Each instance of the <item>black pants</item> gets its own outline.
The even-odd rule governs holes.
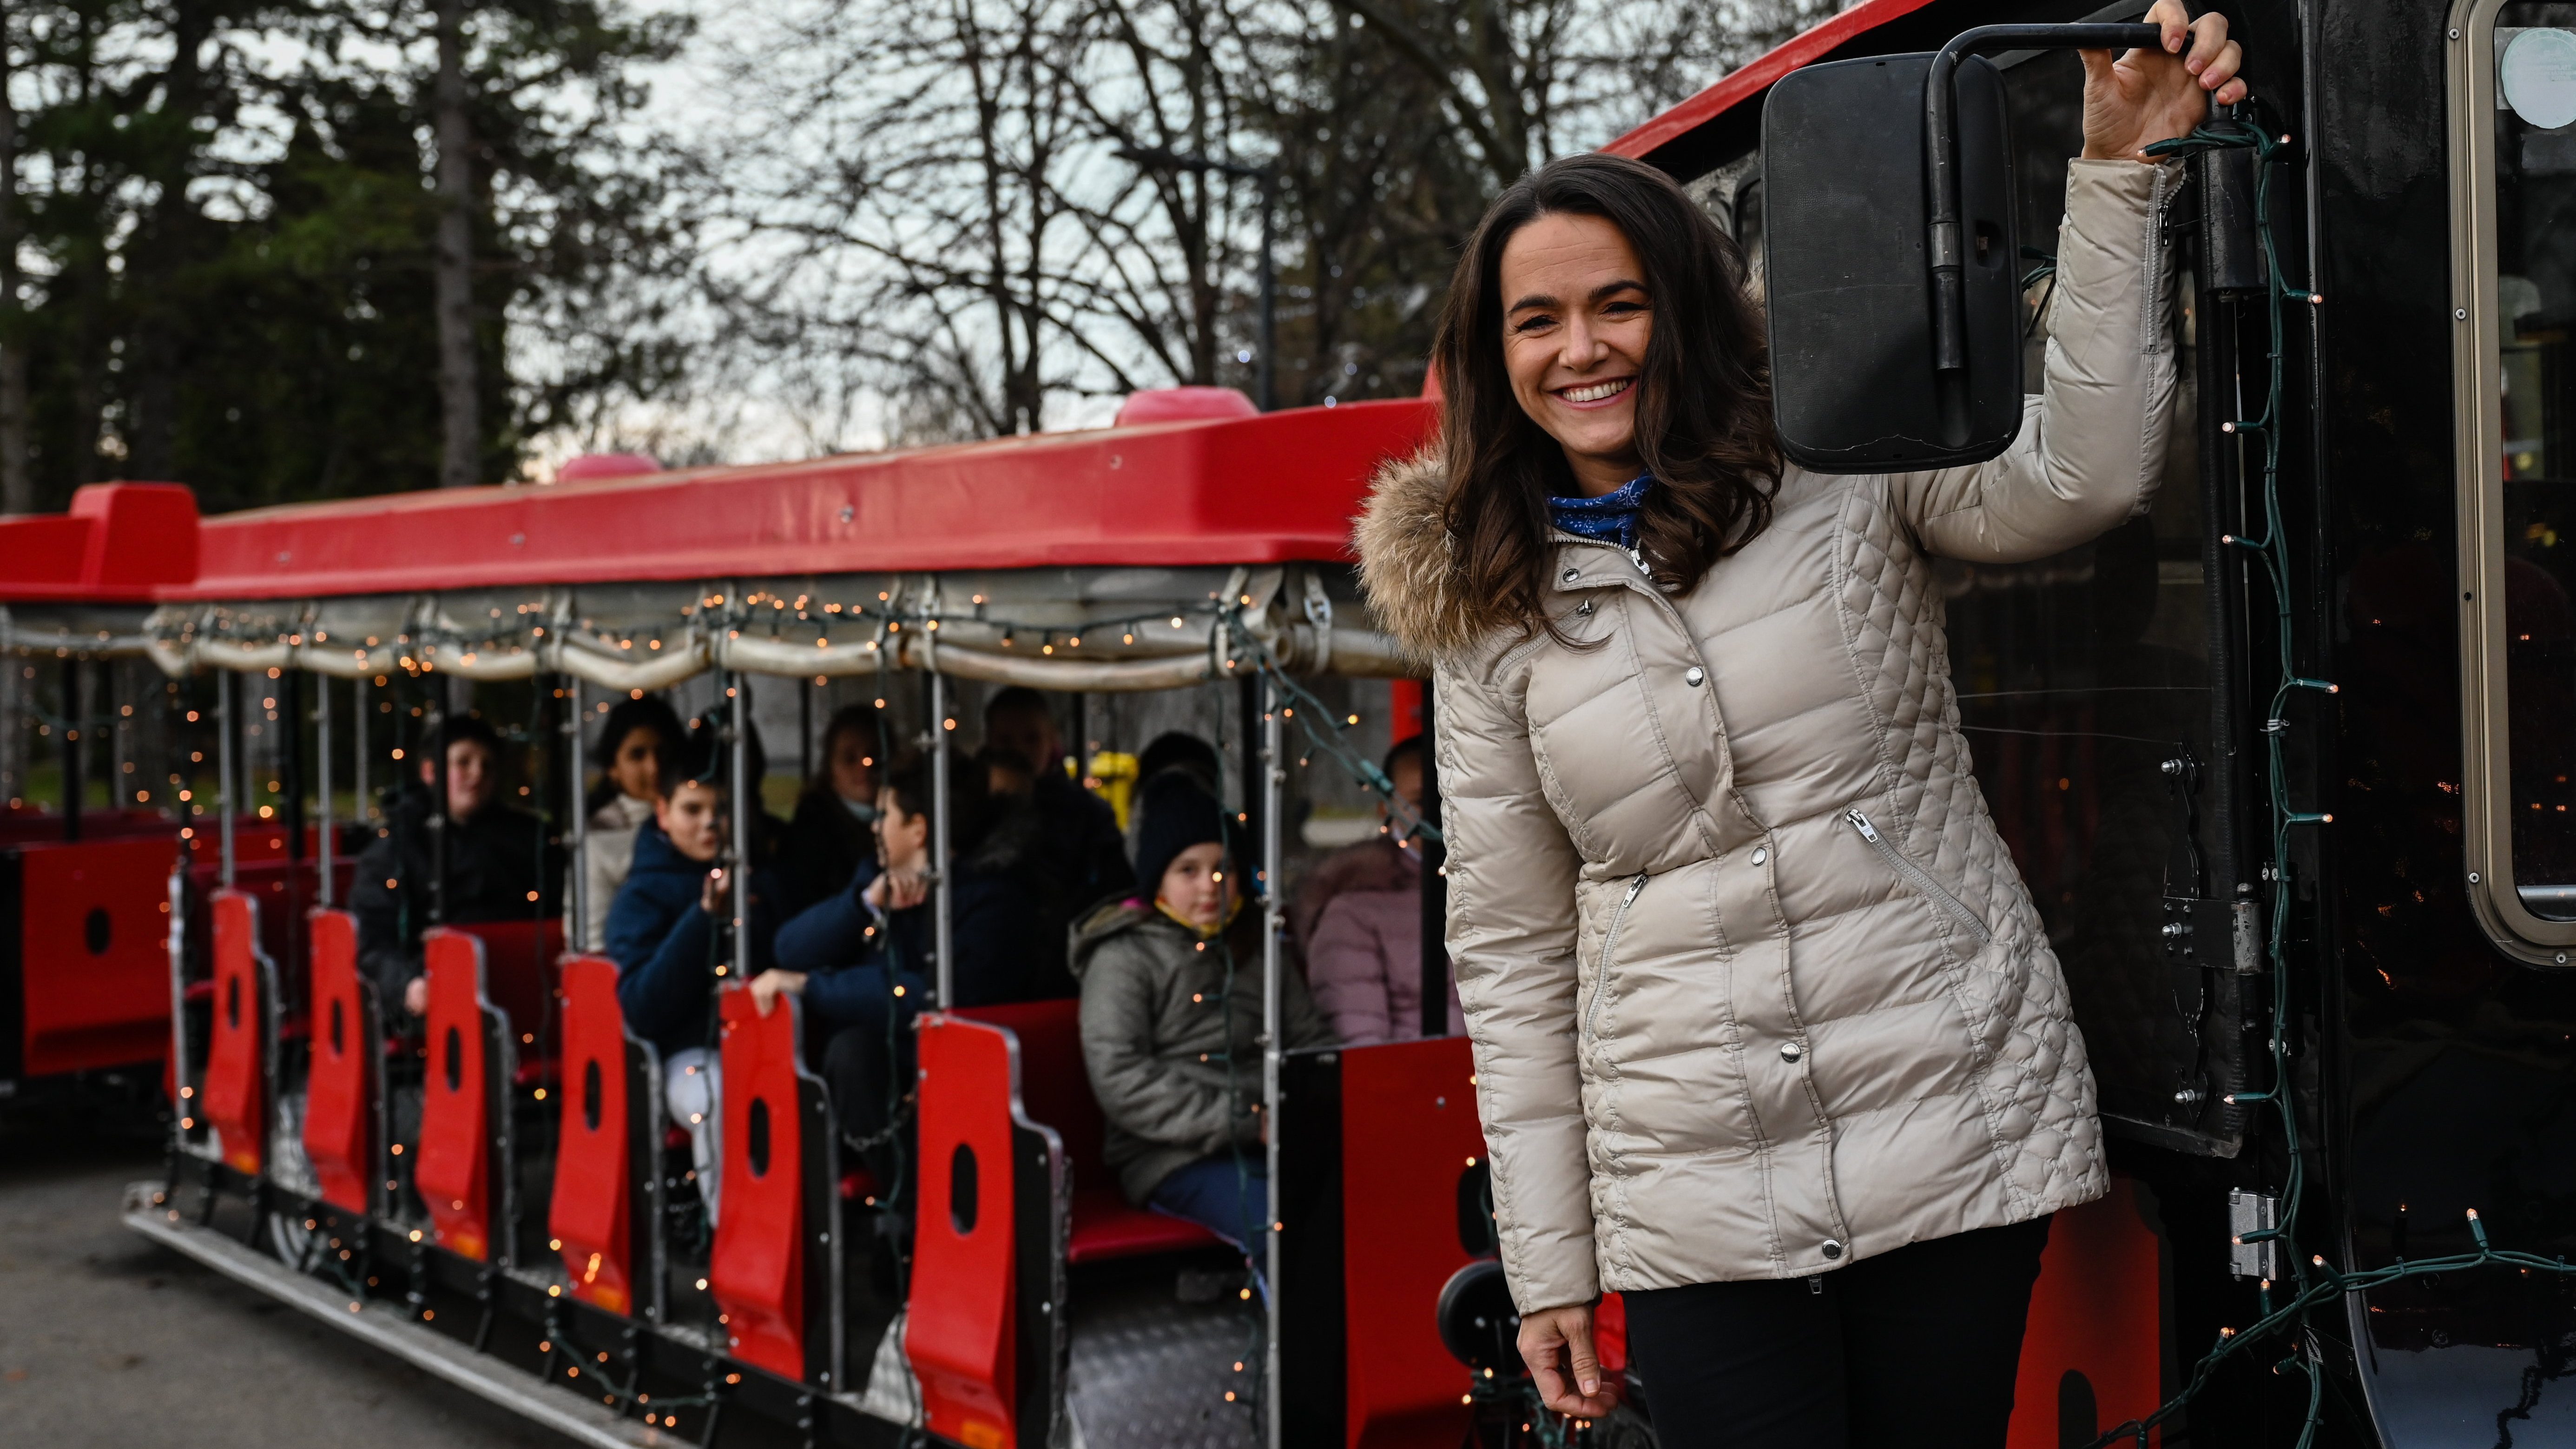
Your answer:
[[[1714,1283],[1625,1294],[1632,1357],[1662,1449],[1874,1449],[1898,1444],[1930,1449],[1999,1449],[2005,1443],[2029,1298],[2048,1233],[2048,1218],[1909,1245],[1817,1278]]]

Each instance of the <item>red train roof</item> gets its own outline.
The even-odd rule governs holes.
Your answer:
[[[193,493],[183,485],[159,483],[116,483],[85,486],[77,490],[67,514],[0,517],[0,602],[142,603],[151,601],[161,589],[195,579],[199,560],[199,521]]]
[[[1934,0],[1868,0],[1842,11],[1734,71],[1707,88],[1606,145],[1605,152],[1642,159],[1746,101],[1756,97],[1789,71],[1823,58],[1856,37],[1930,5]]]
[[[1178,421],[762,466],[691,470],[640,477],[415,493],[245,511],[204,521],[201,565],[193,585],[163,591],[161,598],[284,598],[538,584],[980,568],[1261,563],[1347,559],[1350,527],[1377,464],[1421,445],[1437,414],[1430,403],[1400,400],[1292,410],[1246,418]]]

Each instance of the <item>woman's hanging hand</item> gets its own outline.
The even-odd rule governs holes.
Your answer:
[[[2243,60],[2240,46],[2228,37],[2227,19],[2213,12],[2191,21],[2182,0],[2157,0],[2144,19],[2163,30],[2163,50],[2133,49],[2115,59],[2109,50],[2080,51],[2086,74],[2083,108],[2085,158],[2145,160],[2143,148],[2156,142],[2186,136],[2206,118],[2212,95],[2220,105],[2244,100],[2248,87],[2236,76]]]
[[[1517,1342],[1546,1409],[1578,1419],[1597,1419],[1612,1412],[1619,1398],[1600,1370],[1593,1338],[1593,1308],[1586,1303],[1538,1310],[1522,1315]]]

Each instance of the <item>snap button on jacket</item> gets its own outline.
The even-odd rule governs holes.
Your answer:
[[[1357,537],[1373,610],[1434,672],[1449,881],[1448,940],[1475,1055],[1503,1260],[1522,1309],[1591,1301],[1598,1293],[1826,1272],[1919,1240],[2031,1219],[2099,1196],[2107,1187],[2094,1087],[2057,959],[1974,780],[1951,685],[1933,557],[2025,562],[2071,548],[2146,510],[2162,466],[2175,385],[2158,223],[2169,172],[2129,161],[2072,163],[2044,383],[2008,453],[1978,466],[1895,476],[1827,476],[1787,469],[1768,529],[1680,595],[1663,595],[1612,546],[1558,533],[1550,612],[1578,649],[1490,622],[1457,580],[1440,509],[1446,475],[1429,454],[1382,470]]]

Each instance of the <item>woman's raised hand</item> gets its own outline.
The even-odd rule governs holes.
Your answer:
[[[2205,119],[2212,96],[2221,105],[2244,100],[2248,88],[2237,75],[2243,59],[2240,46],[2228,37],[2227,19],[2213,12],[2191,21],[2182,0],[2157,0],[2144,19],[2163,30],[2163,50],[2133,49],[2115,59],[2109,50],[2080,51],[2086,74],[2083,111],[2085,158],[2147,160],[2142,151],[2150,144],[2187,135]]]
[[[1516,1342],[1546,1409],[1578,1419],[1597,1419],[1612,1412],[1619,1398],[1600,1370],[1593,1337],[1593,1308],[1587,1304],[1575,1304],[1524,1313]]]

